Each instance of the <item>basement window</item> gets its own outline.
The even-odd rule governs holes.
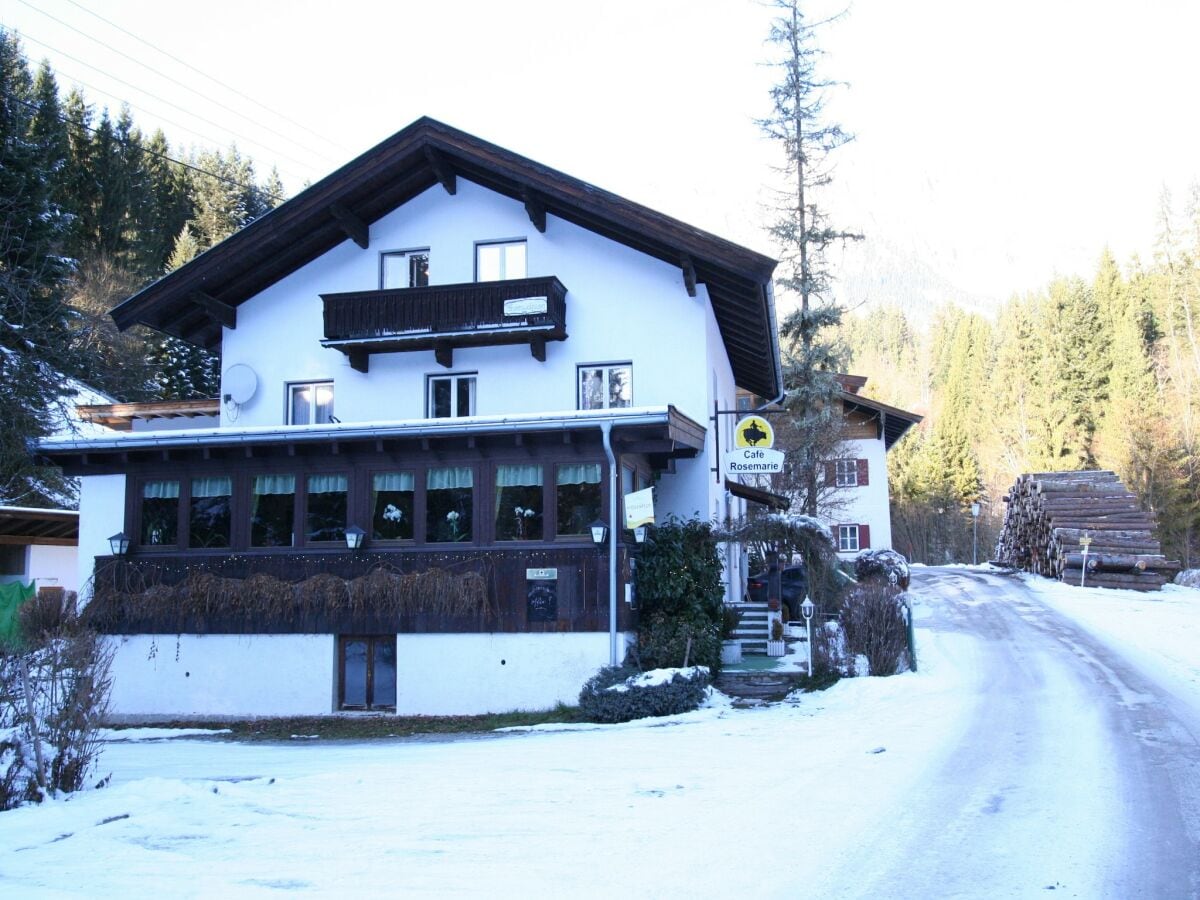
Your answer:
[[[339,641],[339,708],[350,710],[393,709],[396,704],[396,635],[372,635],[368,636],[342,636]]]

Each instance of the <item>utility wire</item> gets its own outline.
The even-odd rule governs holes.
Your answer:
[[[251,96],[231,86],[163,49],[79,3],[74,0],[66,0],[73,5],[169,59],[202,76],[211,82],[252,103],[282,120],[295,126],[323,141],[343,154],[350,154],[352,151],[325,135],[287,116],[268,106]]]
[[[43,10],[24,0],[18,0],[25,6],[114,53],[177,85],[208,102],[282,139],[290,144],[298,143],[291,137],[238,111],[162,71],[98,38]],[[334,159],[318,151],[310,151],[328,163],[336,163]]]
[[[106,77],[142,93],[146,96],[175,108],[219,129],[226,130],[231,134],[250,144],[255,145],[289,160],[302,168],[308,168],[309,164],[282,153],[245,135],[233,131],[218,123],[148,91],[141,87],[118,77],[46,43],[30,36],[26,33],[22,33],[22,37],[47,49],[97,72]]]
[[[117,140],[121,145],[146,155],[153,156],[224,183],[257,193],[270,199],[282,202],[288,198],[253,184],[247,184],[153,150],[139,144],[132,144],[127,140]],[[97,128],[71,121],[60,113],[56,117],[59,121],[72,127],[79,127],[95,136],[98,132]],[[42,108],[39,104],[13,97],[10,98],[36,112],[41,112]]]

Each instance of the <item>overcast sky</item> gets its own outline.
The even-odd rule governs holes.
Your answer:
[[[21,34],[30,58],[49,57],[65,87],[78,82],[97,106],[130,103],[139,125],[163,127],[174,145],[224,146],[233,140],[265,168],[277,164],[289,189],[319,178],[421,115],[428,115],[733,240],[771,253],[764,229],[775,152],[754,125],[768,111],[770,7],[745,0],[508,0],[343,2],[216,0],[195,4],[142,0],[7,0],[0,22]],[[994,299],[1040,287],[1055,273],[1089,275],[1106,243],[1123,261],[1149,247],[1164,186],[1181,201],[1200,172],[1193,41],[1200,32],[1200,3],[1012,0],[1003,4],[926,0],[861,0],[822,33],[825,75],[848,83],[831,98],[829,111],[858,138],[839,153],[836,191],[829,199],[838,222],[864,231],[869,241],[846,261],[857,289],[879,302],[906,292]],[[839,7],[822,0],[811,7],[818,19]]]

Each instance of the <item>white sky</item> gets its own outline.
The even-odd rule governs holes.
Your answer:
[[[174,145],[238,145],[265,169],[276,162],[290,190],[323,175],[421,115],[428,115],[765,253],[772,249],[762,230],[774,155],[753,121],[768,112],[767,6],[744,0],[612,0],[587,4],[562,0],[337,3],[210,0],[201,6],[138,0],[7,0],[0,22],[21,33],[30,58],[49,57],[64,87],[78,81],[97,106],[128,101],[143,128],[161,124]],[[1123,260],[1147,249],[1155,231],[1155,212],[1164,185],[1181,198],[1199,174],[1200,120],[1195,114],[1192,42],[1200,30],[1200,4],[1146,0],[1140,3],[1014,0],[1000,5],[949,0],[858,0],[846,18],[825,31],[826,75],[850,83],[833,97],[829,111],[859,138],[839,154],[834,210],[838,223],[863,230],[871,242],[847,258],[847,266],[878,276],[870,300],[935,284],[935,293],[997,298],[1041,286],[1055,273],[1089,275],[1105,243]],[[83,6],[288,117],[278,118],[88,14]],[[155,68],[154,74],[66,26],[70,25]],[[823,0],[811,5],[817,18],[837,5]]]

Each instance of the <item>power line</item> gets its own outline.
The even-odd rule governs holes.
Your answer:
[[[275,110],[249,95],[233,87],[161,48],[77,2],[73,0],[66,0],[71,4],[164,56],[264,110],[316,137],[345,155],[353,152],[321,133]]]
[[[31,36],[27,33],[22,33],[22,37],[64,57],[95,71],[104,76],[142,93],[146,96],[175,108],[219,129],[226,130],[231,134],[250,144],[259,146],[288,160],[303,168],[308,168],[309,164],[305,163],[238,132],[227,129],[223,125],[189,110],[171,101],[150,92],[141,87],[116,76]]]
[[[286,197],[271,192],[260,186],[241,182],[153,150],[139,144],[132,144],[127,140],[117,140],[121,145],[147,155],[153,156],[175,164],[187,169],[237,187],[254,192],[273,200],[284,201]],[[98,129],[80,123],[72,122],[60,113],[56,117],[59,121],[72,127],[79,127],[93,135],[98,134]],[[41,112],[42,108],[39,104],[13,97],[15,101],[37,112]]]
[[[292,144],[298,143],[293,138],[220,102],[164,72],[133,56],[49,13],[24,0],[18,0],[25,6],[114,53],[177,85],[210,103]],[[326,156],[318,151],[310,151],[330,164],[336,162],[333,158]],[[85,7],[79,7],[89,12]]]

